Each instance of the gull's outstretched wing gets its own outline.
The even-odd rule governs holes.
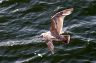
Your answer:
[[[52,53],[53,55],[54,53],[54,46],[51,40],[46,43],[49,49]]]
[[[71,9],[66,9],[55,14],[51,19],[51,23],[50,30],[51,34],[57,38],[59,38],[59,37],[62,32],[63,25],[63,21],[64,17],[70,14],[71,14],[71,13],[73,10],[73,8],[69,8]]]

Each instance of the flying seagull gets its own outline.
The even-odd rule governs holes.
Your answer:
[[[70,35],[62,35],[63,31],[62,32],[63,24],[63,20],[66,16],[71,14],[73,10],[73,8],[68,8],[70,9],[66,9],[61,11],[57,13],[53,16],[51,18],[51,22],[50,31],[46,32],[41,34],[40,37],[41,37],[44,42],[45,40],[46,45],[47,43],[48,48],[52,53],[53,55],[54,53],[54,46],[52,41],[55,40],[64,41],[62,42],[69,43],[70,39]]]

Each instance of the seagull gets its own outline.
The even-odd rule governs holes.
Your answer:
[[[52,52],[50,53],[54,54],[54,47],[53,42],[54,40],[59,41],[63,41],[65,43],[69,43],[70,39],[70,35],[62,35],[63,31],[62,32],[63,26],[63,21],[66,16],[71,14],[73,10],[73,8],[67,8],[69,9],[65,9],[57,13],[51,17],[51,20],[50,31],[46,32],[41,34],[40,37],[41,37],[44,42],[45,40],[46,45],[47,43],[48,49]]]

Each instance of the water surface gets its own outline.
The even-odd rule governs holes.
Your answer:
[[[0,0],[0,63],[96,63],[96,1],[94,0]],[[74,7],[74,9],[73,13],[69,16],[66,17],[63,30],[71,35],[71,40],[70,44],[56,43],[54,43],[55,47],[55,54],[52,55],[48,50],[46,44],[39,39],[37,38],[40,34],[49,30],[50,24],[50,19],[52,15],[54,15],[55,12],[62,8],[67,8],[69,7]]]

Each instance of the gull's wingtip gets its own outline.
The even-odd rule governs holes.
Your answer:
[[[49,41],[46,43],[48,47],[52,54],[54,54],[54,46],[52,42],[53,41]]]
[[[64,35],[64,42],[68,44],[70,43],[70,35]]]

